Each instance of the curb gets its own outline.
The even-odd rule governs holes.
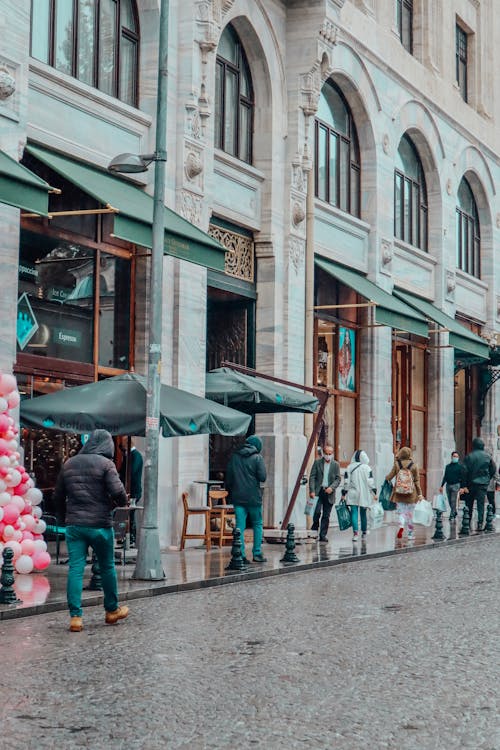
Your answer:
[[[468,537],[438,541],[421,545],[358,555],[352,555],[341,558],[317,561],[309,563],[284,564],[279,568],[250,570],[243,572],[235,572],[229,571],[223,576],[177,584],[162,584],[119,593],[120,601],[128,601],[209,588],[293,573],[302,573],[316,569],[327,568],[364,561],[420,552],[461,544],[477,544],[497,538],[496,534],[486,535],[482,534]],[[65,600],[16,609],[12,604],[8,609],[0,610],[0,621],[15,619],[67,610],[67,605]],[[82,602],[82,607],[98,606],[104,601],[101,593],[94,596],[86,596]]]

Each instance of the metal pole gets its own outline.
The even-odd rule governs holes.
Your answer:
[[[158,464],[161,370],[162,295],[165,222],[165,186],[167,147],[167,100],[168,78],[168,30],[169,0],[161,0],[160,8],[159,50],[156,131],[156,142],[151,265],[149,291],[149,337],[146,408],[144,477],[144,506],[142,522],[138,537],[138,552],[133,578],[143,580],[162,580],[165,576],[161,559],[158,523]]]

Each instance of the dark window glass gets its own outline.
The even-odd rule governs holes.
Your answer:
[[[424,173],[418,154],[410,138],[405,135],[401,140],[398,150],[394,184],[394,234],[399,239],[423,250],[427,251],[428,245],[427,197]]]
[[[228,25],[223,32],[218,46],[216,66],[215,107],[215,145],[222,150],[248,163],[252,163],[252,149],[253,115],[254,111],[253,92],[250,73],[245,54],[238,37],[232,26]]]
[[[396,22],[401,42],[405,49],[411,54],[413,53],[413,0],[396,0]]]
[[[127,370],[129,366],[130,324],[130,261],[115,256],[101,251],[100,256],[99,283],[99,365]]]
[[[55,0],[32,0],[31,17],[31,55],[52,66],[133,106],[137,106],[138,94],[138,62],[139,36],[135,4],[130,0]]]
[[[472,190],[466,178],[462,178],[459,188],[456,212],[457,243],[456,262],[459,269],[480,279],[480,225],[477,207]]]
[[[467,102],[468,100],[468,89],[467,85],[468,71],[468,37],[466,32],[456,23],[456,79],[463,99]]]
[[[333,82],[328,81],[323,87],[320,98],[316,120],[316,129],[315,148],[316,152],[315,171],[316,196],[321,199],[355,216],[360,216],[360,164],[358,140],[354,123],[350,110],[342,94]]]

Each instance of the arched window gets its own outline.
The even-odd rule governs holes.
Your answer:
[[[394,189],[394,231],[395,237],[427,252],[428,246],[428,217],[427,194],[423,169],[416,149],[409,137],[405,134],[401,139],[397,154]]]
[[[469,183],[465,177],[461,180],[458,192],[456,213],[457,235],[457,268],[475,277],[480,278],[480,225],[476,202]]]
[[[339,208],[356,216],[360,217],[360,163],[358,139],[353,119],[349,108],[341,92],[333,82],[327,81],[323,87],[320,97],[315,124],[315,146],[316,150],[315,167],[315,192],[317,197]]]
[[[31,0],[31,56],[77,79],[133,106],[138,106],[138,69],[139,31],[135,3],[131,0]]]
[[[248,163],[252,163],[252,140],[254,103],[252,83],[248,63],[241,43],[235,31],[229,23],[222,33],[217,53],[216,64],[215,99],[215,146],[228,153]]]

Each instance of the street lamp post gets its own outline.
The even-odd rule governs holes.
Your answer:
[[[156,149],[154,154],[142,155],[122,154],[114,158],[107,169],[113,172],[135,173],[145,171],[153,161],[155,165],[152,230],[152,243],[149,288],[149,336],[145,433],[144,479],[144,505],[142,521],[139,532],[137,558],[132,578],[143,580],[162,580],[165,576],[161,560],[158,523],[158,470],[161,368],[162,298],[165,221],[165,185],[167,150],[168,33],[169,0],[160,0],[160,23],[156,131]]]

